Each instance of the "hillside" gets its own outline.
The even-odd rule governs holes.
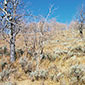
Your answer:
[[[40,60],[39,58],[39,69],[37,70],[35,70],[36,64],[36,60],[30,60],[32,59],[31,57],[33,56],[28,55],[28,57],[26,57],[25,52],[22,56],[22,57],[20,56],[13,65],[10,65],[9,59],[9,55],[8,57],[3,56],[3,59],[1,55],[0,63],[1,61],[0,66],[1,69],[2,63],[6,62],[8,63],[4,66],[4,70],[8,72],[8,75],[6,75],[7,73],[2,73],[2,70],[0,69],[0,85],[85,85],[85,41],[84,37],[82,40],[80,37],[78,31],[74,30],[63,30],[61,31],[57,31],[55,35],[51,36],[51,38],[45,42],[44,49],[44,56],[46,56],[42,59]],[[23,40],[23,36],[20,35],[16,37],[18,38],[16,39],[20,39],[16,41],[16,48],[19,48],[23,50],[24,44]],[[0,46],[5,45],[7,45],[9,47],[7,43],[4,41],[0,41]],[[10,67],[12,71],[9,75],[8,67]],[[2,74],[4,75],[3,80],[2,82]],[[84,35],[85,37],[85,32]],[[23,67],[21,66],[24,65]],[[6,81],[8,82],[3,82]],[[9,66],[8,64],[9,62]],[[20,40],[22,41],[19,41]]]

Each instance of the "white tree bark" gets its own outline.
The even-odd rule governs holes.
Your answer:
[[[11,34],[10,45],[10,61],[13,62],[15,61],[15,35],[13,34]]]

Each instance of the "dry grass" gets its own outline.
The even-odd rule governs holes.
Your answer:
[[[79,46],[84,49],[85,43],[85,39],[81,39],[77,31],[67,30],[63,30],[58,32],[49,39],[44,46],[44,54],[49,53],[50,58],[51,57],[53,57],[57,56],[54,61],[52,61],[47,58],[43,60],[39,63],[39,69],[46,69],[48,72],[48,77],[46,74],[47,78],[47,79],[32,80],[29,76],[29,74],[25,73],[24,72],[20,64],[19,63],[19,59],[17,59],[13,66],[18,69],[17,73],[15,74],[16,76],[11,75],[10,77],[14,77],[12,78],[14,79],[10,78],[10,81],[18,83],[16,84],[19,85],[85,85],[85,79],[84,80],[83,78],[83,82],[78,82],[78,81],[77,79],[77,83],[72,83],[71,77],[69,73],[71,71],[71,67],[76,65],[80,66],[81,65],[85,65],[85,53],[81,50],[80,52],[80,49],[76,50],[76,48],[79,48]],[[25,49],[24,48],[25,46],[23,40],[23,36],[17,36],[16,47],[17,48]],[[0,46],[0,47],[4,45],[5,44],[9,48],[8,44],[2,40],[1,39]],[[32,64],[33,66],[34,64],[33,68],[35,68],[35,60],[34,61]],[[31,61],[31,58],[28,58],[28,62]],[[23,59],[25,55],[26,56],[24,53],[23,57]],[[1,83],[0,85],[5,85]],[[74,76],[76,75],[72,76],[72,77],[76,77]],[[84,79],[85,77],[85,75],[84,77],[83,75]],[[84,35],[85,37],[85,32]],[[20,42],[18,41],[21,40]],[[82,68],[83,70],[83,67]]]

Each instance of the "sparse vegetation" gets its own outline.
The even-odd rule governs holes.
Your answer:
[[[28,14],[27,8],[23,9],[21,8],[24,8],[25,4],[19,0],[1,0],[0,3],[0,85],[85,85],[85,38],[84,40],[85,34],[85,29],[84,31],[85,25],[85,17],[84,8],[81,8],[80,12],[79,13],[79,17],[77,14],[77,20],[79,21],[72,21],[69,25],[57,22],[56,18],[54,17],[50,18],[52,13],[53,15],[55,10],[54,5],[50,5],[47,15],[44,16],[40,15],[33,15],[29,9],[29,13]],[[28,19],[30,20],[25,20]]]
[[[85,78],[84,80],[85,76],[85,66],[82,64],[78,65],[71,66],[69,73],[71,74],[69,74],[70,80],[70,82],[73,84],[71,85],[76,84],[80,84],[78,83],[83,84],[85,84]]]

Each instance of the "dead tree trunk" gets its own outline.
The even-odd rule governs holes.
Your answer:
[[[83,22],[81,22],[79,29],[81,39],[82,37],[83,39],[83,31],[82,26],[83,28]]]
[[[11,24],[12,29],[11,27],[11,32],[10,45],[10,61],[13,62],[15,61],[15,35],[13,27],[13,24]]]
[[[85,18],[85,12],[83,6],[84,5],[82,5],[79,15],[78,21],[79,23],[79,27],[80,37],[83,38],[83,28],[85,20],[84,16]]]

